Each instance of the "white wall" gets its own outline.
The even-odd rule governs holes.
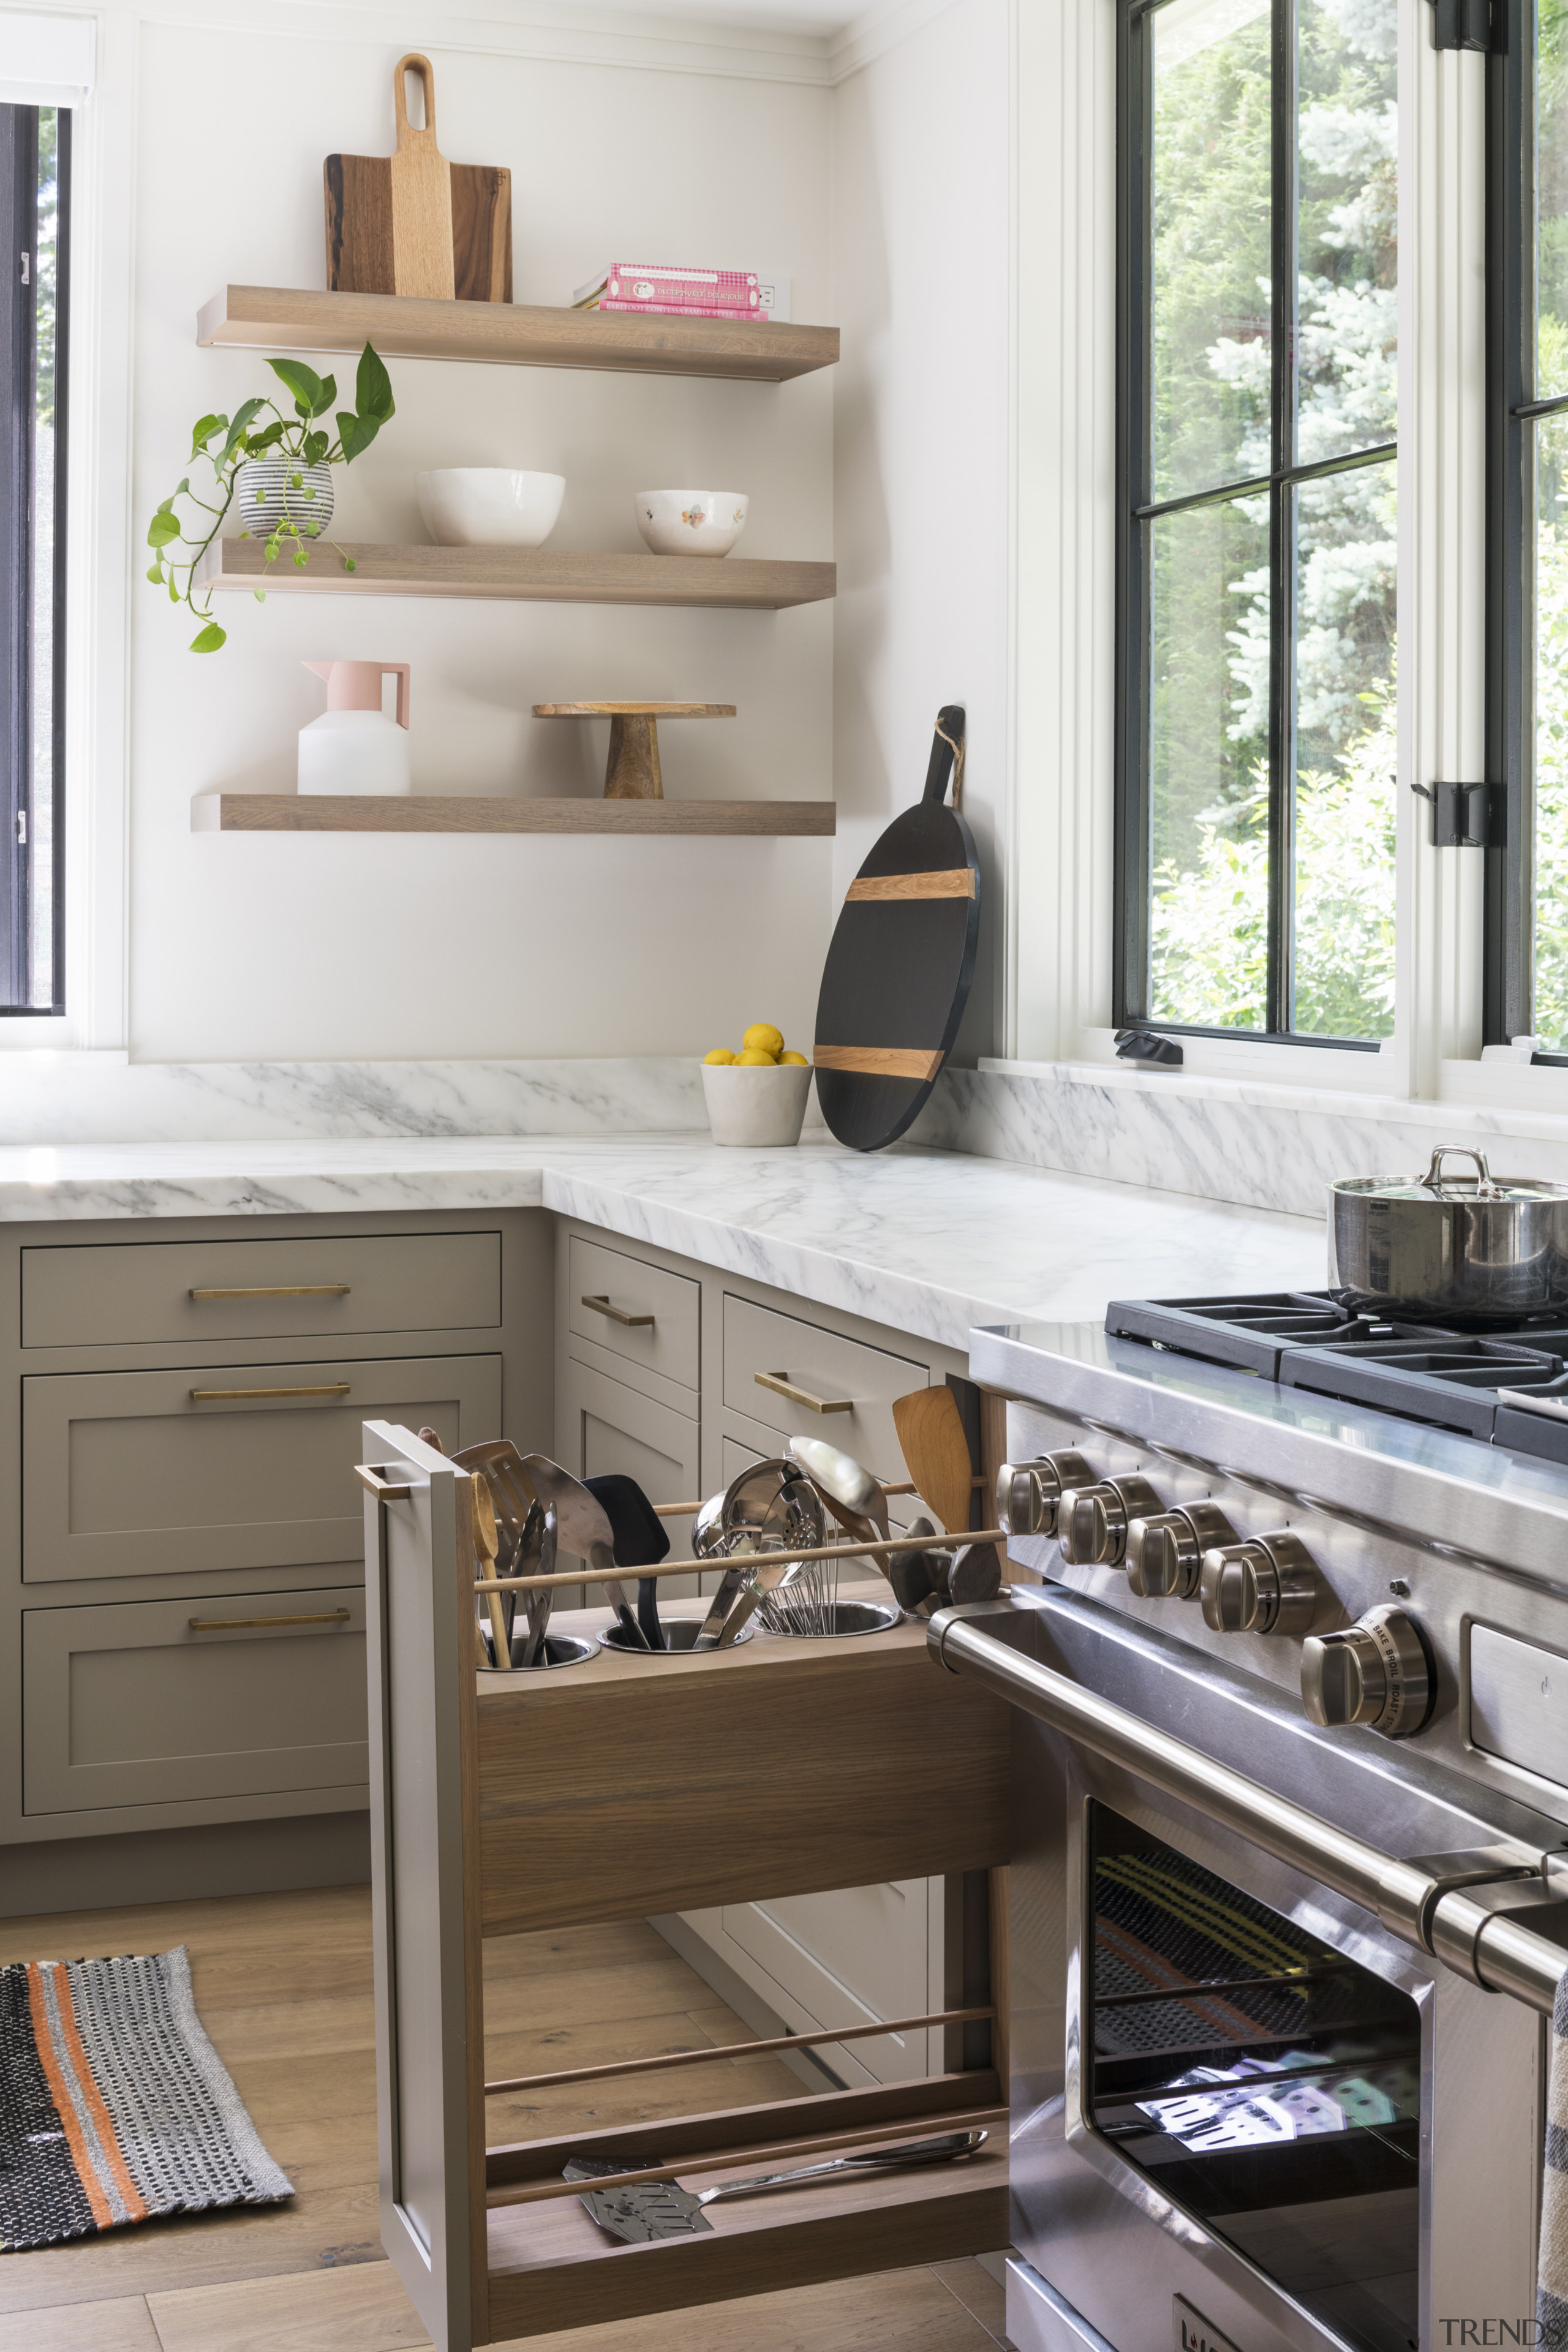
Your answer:
[[[1004,976],[1004,879],[1009,784],[1010,475],[1009,14],[1007,0],[956,0],[837,87],[835,133],[833,300],[845,347],[836,383],[835,474],[839,593],[836,612],[834,756],[840,814],[833,866],[837,902],[880,829],[921,792],[937,708],[953,700],[968,709],[964,812],[977,836],[984,871],[980,963],[956,1054],[960,1063],[998,1050]]]
[[[699,1052],[764,1017],[807,1045],[829,921],[829,843],[509,837],[192,835],[188,807],[195,792],[289,789],[297,730],[323,707],[305,658],[364,656],[411,661],[415,790],[454,793],[597,793],[607,730],[532,720],[532,701],[640,696],[735,701],[737,720],[666,724],[666,793],[719,797],[830,795],[833,608],[721,614],[411,600],[219,599],[230,642],[216,657],[186,653],[194,625],[140,581],[132,604],[129,1043],[134,1060],[603,1055]],[[797,320],[828,320],[831,91],[802,83],[542,60],[434,45],[439,143],[450,158],[510,165],[517,300],[552,303],[628,247],[790,271]],[[195,312],[225,282],[322,286],[321,158],[329,150],[384,153],[391,145],[391,67],[405,43],[311,37],[303,11],[298,36],[143,21],[136,71],[134,531],[185,470],[191,421],[273,383],[260,354],[196,349]],[[364,541],[419,541],[414,473],[427,465],[510,463],[564,472],[569,487],[553,546],[637,549],[631,493],[654,483],[703,483],[751,493],[746,555],[816,558],[833,552],[832,382],[827,373],[776,387],[392,360],[398,417],[341,484],[334,533]],[[918,744],[932,707],[963,680],[915,694],[903,736]],[[899,798],[911,755],[900,737]]]

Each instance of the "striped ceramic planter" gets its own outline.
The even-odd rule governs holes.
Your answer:
[[[239,468],[231,512],[251,537],[264,537],[287,520],[307,537],[317,536],[331,525],[334,502],[331,467],[323,462],[306,467],[285,457],[246,461]]]

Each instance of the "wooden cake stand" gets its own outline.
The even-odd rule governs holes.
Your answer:
[[[612,723],[604,791],[604,798],[663,799],[663,793],[657,729],[658,718],[727,718],[736,716],[736,706],[682,701],[587,701],[532,706],[535,718],[573,719],[608,716]]]

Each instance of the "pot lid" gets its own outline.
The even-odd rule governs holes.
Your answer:
[[[1546,1180],[1492,1178],[1485,1156],[1467,1146],[1436,1146],[1425,1175],[1386,1175],[1334,1181],[1330,1189],[1337,1194],[1351,1194],[1365,1200],[1494,1202],[1568,1200],[1568,1185]],[[1445,1177],[1441,1164],[1447,1156],[1471,1160],[1477,1172],[1460,1177]]]

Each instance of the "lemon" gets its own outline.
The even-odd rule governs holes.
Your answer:
[[[785,1050],[779,1055],[778,1059],[781,1066],[810,1066],[806,1056],[795,1050]]]
[[[733,1065],[737,1058],[733,1052],[725,1048],[715,1048],[703,1056],[705,1065],[717,1066]]]
[[[783,1049],[784,1042],[781,1032],[772,1024],[758,1022],[746,1028],[742,1041],[743,1048],[764,1051],[771,1059],[776,1059]]]
[[[775,1066],[775,1056],[773,1053],[759,1046],[747,1046],[735,1059],[738,1066],[750,1067],[771,1066]]]

